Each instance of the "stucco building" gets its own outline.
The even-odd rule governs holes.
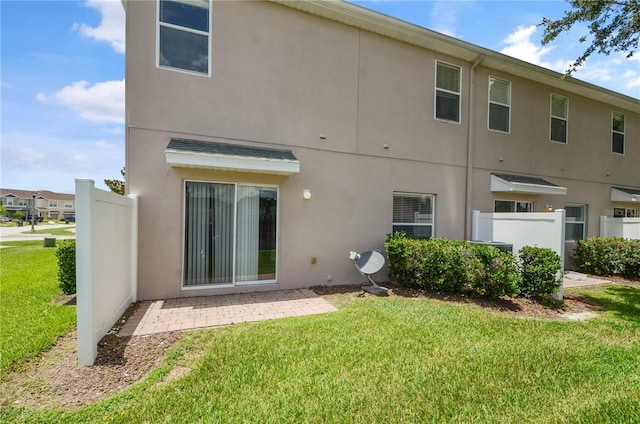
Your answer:
[[[399,229],[418,237],[471,238],[471,211],[538,211],[567,208],[567,240],[598,235],[599,215],[637,215],[640,199],[640,101],[548,70],[342,1],[126,1],[126,150],[127,192],[139,195],[138,295],[140,299],[218,294],[362,281],[348,257],[350,250],[382,249],[387,234]]]

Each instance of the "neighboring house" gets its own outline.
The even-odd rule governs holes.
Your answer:
[[[0,200],[7,210],[10,219],[15,212],[21,212],[30,217],[35,210],[35,215],[44,219],[61,220],[75,215],[75,194],[70,194],[60,193],[44,190],[35,191],[8,189],[0,188]],[[35,208],[33,207],[35,199]]]
[[[387,234],[400,229],[415,237],[471,238],[471,211],[531,212],[565,208],[567,212],[566,239],[570,240],[598,235],[600,214],[637,214],[640,185],[640,101],[548,70],[348,3],[337,1],[126,1],[126,147],[127,193],[139,195],[138,268],[138,299],[205,295],[347,283],[361,280],[349,259],[349,250],[382,249]]]

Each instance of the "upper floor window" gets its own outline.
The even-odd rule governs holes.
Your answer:
[[[57,201],[49,201],[48,206],[50,208],[57,208]]]
[[[551,94],[550,140],[552,141],[567,144],[568,114],[568,108],[569,98],[555,94]]]
[[[420,239],[427,239],[433,237],[434,233],[434,206],[435,196],[428,194],[421,194],[401,193],[395,192],[393,195],[393,202],[392,233],[398,231],[405,232],[408,237]]]
[[[158,7],[158,67],[177,69],[200,74],[209,75],[210,71],[210,0],[159,0]]]
[[[68,209],[72,209],[73,207],[73,203],[69,202],[65,202],[64,204],[64,208]]]
[[[447,64],[437,61],[436,66],[435,110],[435,118],[455,122],[460,122],[461,72],[461,68],[457,66]]]
[[[488,129],[503,132],[510,132],[510,114],[511,92],[511,82],[494,77],[489,77],[489,104]]]
[[[4,203],[8,206],[13,206],[14,202],[14,200],[12,197],[9,197],[5,198],[5,200],[6,203]]]
[[[534,206],[533,202],[525,201],[498,200],[497,200],[494,200],[494,212],[499,213],[516,213],[514,212],[523,213],[534,212]]]
[[[625,115],[621,113],[613,112],[612,115],[612,153],[624,154],[625,140]]]

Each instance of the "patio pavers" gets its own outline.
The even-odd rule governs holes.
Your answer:
[[[264,320],[326,313],[336,311],[335,307],[308,289],[289,290],[213,296],[206,296],[148,301],[143,301],[121,329],[119,336],[138,336],[170,331],[176,331],[228,325],[246,322],[252,322]]]

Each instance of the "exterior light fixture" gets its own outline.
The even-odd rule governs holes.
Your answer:
[[[546,210],[550,212],[553,211],[553,205],[547,204],[546,206]]]
[[[309,200],[311,198],[311,194],[310,190],[306,189],[304,189],[303,192],[303,197],[305,200]]]

